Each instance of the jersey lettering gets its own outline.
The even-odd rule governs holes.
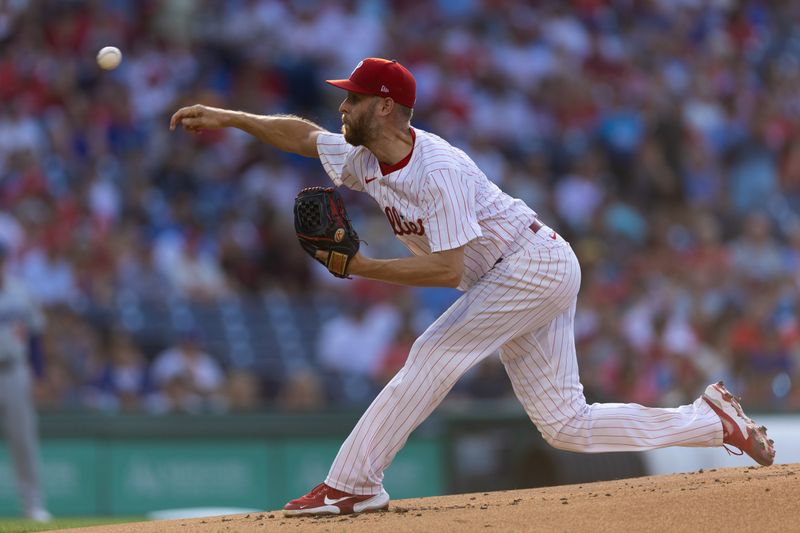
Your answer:
[[[497,260],[513,250],[520,236],[528,230],[536,214],[525,203],[502,192],[477,166],[466,154],[435,135],[419,129],[412,129],[412,149],[404,165],[383,174],[379,161],[366,147],[349,145],[341,134],[321,133],[317,140],[318,154],[324,169],[335,185],[367,193],[375,200],[387,218],[394,235],[416,256],[464,247],[464,273],[458,288],[465,291],[496,265]]]
[[[407,221],[400,215],[396,208],[392,207],[386,207],[384,211],[395,235],[419,235],[421,236],[425,234],[423,222],[420,218],[417,219],[416,223]]]

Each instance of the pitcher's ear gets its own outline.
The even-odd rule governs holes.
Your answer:
[[[378,107],[380,114],[386,116],[390,115],[396,106],[396,105],[393,99],[389,97],[385,97],[381,99],[381,103]]]

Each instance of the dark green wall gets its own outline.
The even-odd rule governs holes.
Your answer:
[[[322,481],[342,441],[357,419],[358,413],[333,413],[321,415],[247,415],[166,417],[75,415],[43,416],[41,422],[43,467],[41,471],[49,507],[55,515],[128,515],[169,508],[208,506],[276,509]],[[444,488],[443,443],[435,431],[422,430],[412,438],[387,472],[386,489],[396,498],[441,494]],[[6,448],[0,448],[0,515],[16,515],[18,510],[12,472]]]

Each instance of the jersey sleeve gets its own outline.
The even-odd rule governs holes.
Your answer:
[[[319,134],[317,138],[317,149],[320,160],[325,171],[336,186],[343,186],[363,192],[364,188],[361,182],[352,170],[351,156],[355,148],[346,142],[343,135],[327,132]]]
[[[436,252],[457,248],[483,235],[477,219],[476,189],[474,180],[454,169],[441,169],[430,172],[427,177],[425,197],[428,227],[427,233],[431,251]]]
[[[45,317],[40,306],[33,299],[28,291],[23,286],[18,287],[20,301],[25,310],[25,324],[31,334],[40,334],[43,332],[46,322]]]
[[[29,326],[32,332],[33,333],[38,334],[42,333],[45,327],[45,318],[43,313],[41,309],[35,304],[31,302],[30,315],[30,321]]]

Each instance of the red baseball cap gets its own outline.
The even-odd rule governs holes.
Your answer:
[[[402,105],[410,108],[414,107],[416,96],[416,81],[411,72],[395,60],[388,60],[380,58],[367,58],[358,63],[348,79],[336,80],[326,80],[327,84],[356,93],[374,95],[391,98]]]

